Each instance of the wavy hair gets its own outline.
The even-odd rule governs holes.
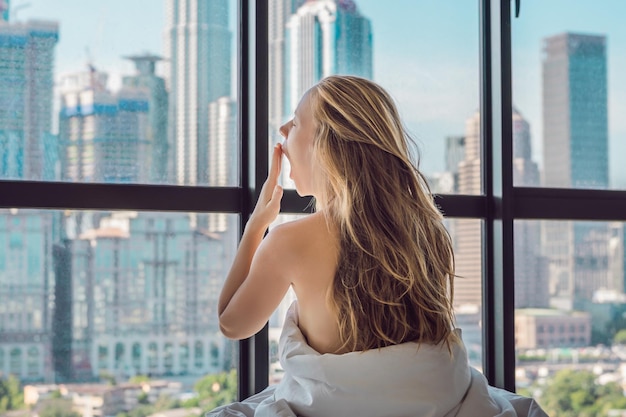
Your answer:
[[[313,117],[316,122],[313,157],[321,164],[320,191],[316,204],[340,230],[340,254],[335,277],[326,299],[337,315],[342,346],[338,351],[362,351],[410,341],[432,343],[445,342],[450,350],[450,343],[458,339],[453,330],[453,294],[454,260],[451,239],[442,222],[443,217],[434,202],[425,178],[411,161],[409,145],[411,139],[403,126],[393,100],[385,90],[372,81],[352,76],[329,76],[310,89]]]

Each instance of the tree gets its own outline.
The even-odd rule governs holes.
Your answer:
[[[137,400],[139,404],[149,404],[149,398],[147,393],[146,392],[142,392],[138,395]]]
[[[610,383],[603,385],[596,384],[596,376],[592,372],[567,369],[557,372],[547,384],[539,400],[546,413],[552,417],[593,417],[601,415],[608,410],[614,408],[618,409],[626,406],[626,400],[619,385],[615,383]]]
[[[205,411],[209,411],[216,407],[234,402],[237,397],[237,377],[235,369],[228,372],[224,372],[217,374],[207,375],[196,383],[194,388],[198,395],[198,402]]]
[[[0,411],[5,411],[23,408],[24,404],[23,392],[20,381],[13,375],[11,375],[6,379],[0,379]]]
[[[72,404],[71,400],[63,399],[55,399],[46,401],[39,413],[39,417],[80,417],[80,414],[72,410]]]
[[[615,344],[622,345],[626,345],[626,329],[621,329],[623,330],[619,330],[615,335],[613,339],[613,343]]]

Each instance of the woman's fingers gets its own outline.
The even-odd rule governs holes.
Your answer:
[[[272,208],[277,212],[279,211],[280,207],[280,203],[282,198],[283,192],[283,188],[279,185],[275,185],[272,194],[271,198],[268,204],[268,206]]]
[[[268,181],[272,186],[276,184],[281,170],[282,154],[282,145],[279,143],[274,146],[273,151],[269,173],[268,177]]]
[[[282,148],[279,144],[274,147],[268,177],[263,186],[253,213],[249,223],[254,223],[255,227],[267,228],[275,219],[280,210],[280,205],[283,194],[283,188],[278,183],[278,178],[281,168]]]

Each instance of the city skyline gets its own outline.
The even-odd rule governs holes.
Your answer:
[[[216,307],[220,289],[236,250],[241,225],[237,213],[210,213],[2,209],[0,215],[0,295],[9,302],[0,303],[0,372],[17,374],[24,380],[43,382],[94,381],[106,374],[119,382],[136,375],[165,378],[194,377],[236,369],[237,344],[227,341],[219,331]],[[116,50],[132,69],[110,70],[87,50],[85,61],[71,71],[56,74],[55,109],[45,108],[59,123],[58,137],[43,128],[45,141],[58,140],[58,155],[29,143],[33,157],[59,161],[54,171],[42,164],[42,180],[154,183],[219,186],[236,185],[239,173],[237,73],[233,1],[211,2],[211,7],[188,0],[168,0],[161,35],[165,38],[160,50]],[[417,25],[430,17],[416,16],[412,25],[406,23],[408,13],[399,13],[397,25],[405,28],[406,39],[397,31],[394,47],[383,51],[377,40],[384,31],[375,20],[391,12],[367,0],[317,0],[277,0],[270,3],[269,75],[269,129],[285,120],[301,93],[323,76],[338,72],[370,77],[392,91],[407,125],[421,146],[423,171],[433,183],[433,192],[482,193],[481,115],[477,105],[477,44],[461,50],[452,45],[476,23],[469,19],[459,27],[448,26],[452,34],[420,38],[412,29],[431,30],[436,24]],[[612,326],[626,328],[625,255],[626,226],[623,222],[546,221],[516,217],[513,226],[514,265],[506,270],[504,280],[514,280],[516,360],[527,361],[532,349],[578,349],[612,341]],[[608,188],[611,154],[611,91],[612,33],[589,34],[570,30],[546,34],[531,53],[539,57],[540,105],[525,107],[532,96],[522,87],[528,80],[515,64],[528,50],[514,48],[514,95],[519,92],[520,102],[513,102],[513,183],[519,187],[545,186]],[[490,274],[491,248],[483,243],[489,214],[482,218],[444,218],[455,251],[454,311],[471,363],[482,367],[484,271]],[[42,77],[23,71],[24,84],[43,85],[41,95],[50,94],[51,66],[62,48],[64,22],[59,23],[59,37],[47,35],[56,57],[42,47],[33,52],[13,45],[12,34],[0,40],[2,56],[44,61]],[[516,366],[516,380],[538,378],[534,363]],[[469,6],[440,5],[421,8],[455,15]],[[19,26],[57,27],[50,21],[0,26],[6,33]],[[270,319],[270,326],[282,327],[283,304]],[[270,380],[281,374],[274,356],[270,356]],[[17,82],[0,100],[24,93]],[[12,178],[34,178],[28,169],[16,170]],[[277,328],[269,329],[270,352],[277,343]],[[4,78],[21,69],[7,64],[0,73]],[[296,215],[283,213],[275,224],[295,219]],[[401,42],[420,54],[395,49]],[[540,174],[538,161],[544,161],[549,168]],[[514,37],[524,33],[514,20]],[[4,167],[19,147],[12,146]],[[620,120],[612,125],[619,139]],[[269,131],[268,146],[276,140]],[[25,132],[29,123],[18,120]],[[417,3],[397,1],[407,7]],[[438,172],[423,168],[440,166]]]
[[[409,129],[418,140],[421,153],[421,166],[428,175],[444,170],[445,136],[462,134],[464,121],[478,108],[478,5],[471,2],[456,4],[437,4],[396,0],[392,8],[371,0],[364,0],[357,3],[361,13],[371,19],[374,32],[374,80],[388,88],[396,99]],[[578,5],[574,11],[565,0],[556,0],[542,5],[527,3],[523,5],[519,19],[513,19],[513,44],[514,104],[531,123],[533,142],[533,160],[542,165],[541,103],[540,98],[541,38],[563,32],[607,33],[609,61],[609,123],[610,175],[612,187],[626,188],[626,166],[619,163],[618,154],[626,152],[626,122],[617,116],[626,106],[626,80],[618,76],[626,61],[618,52],[619,45],[626,44],[626,30],[618,20],[619,13],[600,14],[591,3]],[[18,21],[32,18],[60,20],[60,41],[57,47],[57,74],[82,68],[90,55],[98,69],[110,73],[114,85],[121,85],[121,76],[132,73],[132,66],[120,56],[145,52],[163,54],[163,27],[165,20],[164,4],[113,1],[96,9],[75,0],[62,0],[59,6],[35,0],[17,12]],[[148,23],[139,31],[133,30],[133,22],[126,19],[126,15],[143,15]],[[436,33],[436,43],[414,31],[415,27]],[[234,2],[230,2],[230,28],[234,27],[236,15]],[[117,31],[105,31],[107,22],[114,22]],[[410,52],[401,40],[410,39]],[[468,80],[476,80],[468,92]],[[417,13],[402,13],[401,10],[416,10]],[[615,8],[626,8],[625,4],[617,3]]]

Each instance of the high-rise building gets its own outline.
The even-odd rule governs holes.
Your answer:
[[[540,252],[540,225],[534,221],[523,221],[515,223],[515,298],[517,307],[548,307],[548,291],[546,263]],[[456,255],[456,269],[459,277],[455,282],[455,306],[481,306],[482,280],[481,249],[482,224],[476,220],[466,219],[459,219],[450,222],[449,227],[453,232]],[[457,185],[454,191],[463,194],[478,194],[482,193],[481,167],[480,121],[480,114],[477,112],[466,121],[465,136],[449,137],[446,141],[447,169],[456,173]],[[513,114],[513,159],[514,177],[517,185],[526,186],[539,185],[539,174],[537,164],[531,160],[530,128],[528,123],[515,108]]]
[[[181,374],[202,375],[223,370],[228,359],[224,356],[229,350],[223,337],[219,336],[219,326],[215,309],[225,273],[225,255],[231,251],[221,240],[222,236],[205,232],[194,225],[194,216],[180,213],[150,213],[118,212],[101,218],[97,228],[85,232],[73,242],[72,275],[74,279],[73,324],[74,368],[92,372],[92,377],[102,372],[125,377],[138,374],[166,375]]]
[[[222,97],[209,104],[208,118],[209,122],[208,149],[208,165],[207,169],[208,179],[208,185],[220,187],[227,186],[238,183],[239,162],[238,157],[240,149],[237,137],[237,120],[238,116],[236,100],[229,97]],[[205,216],[209,220],[205,228],[212,232],[224,232],[237,229],[234,223],[229,226],[228,219],[233,217],[223,213],[211,213]],[[199,220],[203,227],[203,221]],[[200,215],[201,220],[204,215]]]
[[[529,123],[526,121],[518,110],[513,108],[513,118],[512,122],[513,128],[513,181],[516,186],[538,186],[540,183],[539,169],[537,163],[532,160],[532,151],[530,127]]]
[[[93,67],[87,72],[68,75],[61,78],[61,105],[59,127],[59,138],[63,148],[62,157],[62,179],[68,181],[93,182],[137,182],[146,179],[149,165],[151,160],[147,151],[149,143],[148,135],[150,131],[148,122],[149,92],[141,89],[131,88],[124,88],[115,94],[106,89],[107,74],[97,72]]]
[[[483,224],[478,220],[472,219],[458,219],[454,221],[455,264],[457,277],[455,280],[454,303],[456,307],[482,306],[482,263],[481,240]],[[465,127],[465,141],[464,158],[458,165],[458,193],[478,195],[482,192],[481,171],[480,120],[479,111],[466,120]]]
[[[444,170],[452,175],[453,184],[452,185],[452,192],[458,193],[459,191],[458,187],[459,167],[459,163],[465,159],[465,136],[447,136],[445,142],[445,157],[446,161]]]
[[[46,179],[54,171],[53,166],[56,162],[53,158],[55,153],[45,154],[45,149],[53,147],[55,138],[51,135],[53,82],[54,51],[58,38],[58,23],[46,21],[29,21],[25,23],[9,23],[0,19],[0,77],[3,81],[0,91],[0,178],[36,180]]]
[[[543,185],[550,187],[583,188],[595,188],[606,189],[608,185],[608,115],[606,37],[602,36],[565,33],[544,39],[543,74],[543,150],[544,170]]]
[[[544,164],[543,185],[551,187],[608,189],[608,121],[606,36],[565,33],[544,39],[543,70],[543,160]],[[553,304],[565,309],[573,308],[577,300],[590,298],[595,291],[606,286],[608,279],[608,231],[606,224],[562,221],[558,222],[544,222],[542,237],[544,251],[550,262],[550,288]]]
[[[615,293],[622,294],[626,294],[626,252],[625,248],[626,236],[626,228],[622,222],[613,222],[609,224],[609,232],[610,236],[609,241],[609,283],[608,287]]]
[[[234,99],[224,96],[210,103],[208,111],[209,128],[208,141],[209,145],[208,160],[208,183],[212,186],[227,186],[236,182],[238,174],[238,166],[239,142],[237,139],[237,122],[238,118],[237,103]]]
[[[166,4],[167,25],[164,42],[165,53],[167,60],[166,70],[170,93],[169,104],[169,140],[174,146],[172,164],[175,174],[175,183],[188,185],[209,184],[208,168],[209,154],[208,134],[209,130],[208,111],[209,103],[225,96],[231,97],[231,33],[228,28],[228,12],[229,2],[225,0],[197,1],[187,0],[168,0]]]
[[[147,96],[148,100],[147,119],[147,126],[137,127],[143,131],[142,138],[147,141],[148,153],[139,157],[145,160],[140,164],[146,169],[139,174],[139,182],[162,183],[168,183],[172,181],[172,173],[168,171],[168,157],[172,150],[172,146],[168,142],[167,128],[168,116],[168,94],[165,87],[165,80],[155,74],[155,64],[163,59],[159,57],[148,54],[125,57],[135,63],[137,72],[134,76],[125,76],[122,81],[122,88],[118,95],[131,97],[136,96]],[[134,125],[131,123],[125,127],[129,128]]]
[[[269,0],[269,54],[268,73],[269,77],[268,88],[269,118],[269,133],[271,140],[269,146],[272,146],[282,140],[278,130],[284,121],[285,112],[286,76],[286,25],[291,16],[305,0]]]
[[[539,222],[535,220],[517,220],[514,224],[514,242],[515,304],[516,308],[549,308],[548,276],[547,259],[541,255],[541,227]],[[540,181],[539,176],[539,170],[537,164],[532,160],[530,126],[518,110],[513,109],[513,181],[516,186],[538,186]]]
[[[315,0],[305,2],[290,18],[287,25],[286,52],[286,70],[287,92],[283,110],[288,116],[294,109],[302,95],[313,85],[322,78],[334,74],[350,74],[372,79],[372,32],[370,20],[360,14],[353,0]]]
[[[23,381],[36,381],[52,376],[51,360],[50,325],[52,320],[51,295],[54,290],[51,253],[52,241],[51,235],[53,216],[52,212],[10,209],[2,209],[0,213],[0,301],[0,359],[0,373],[4,375],[16,375]]]

